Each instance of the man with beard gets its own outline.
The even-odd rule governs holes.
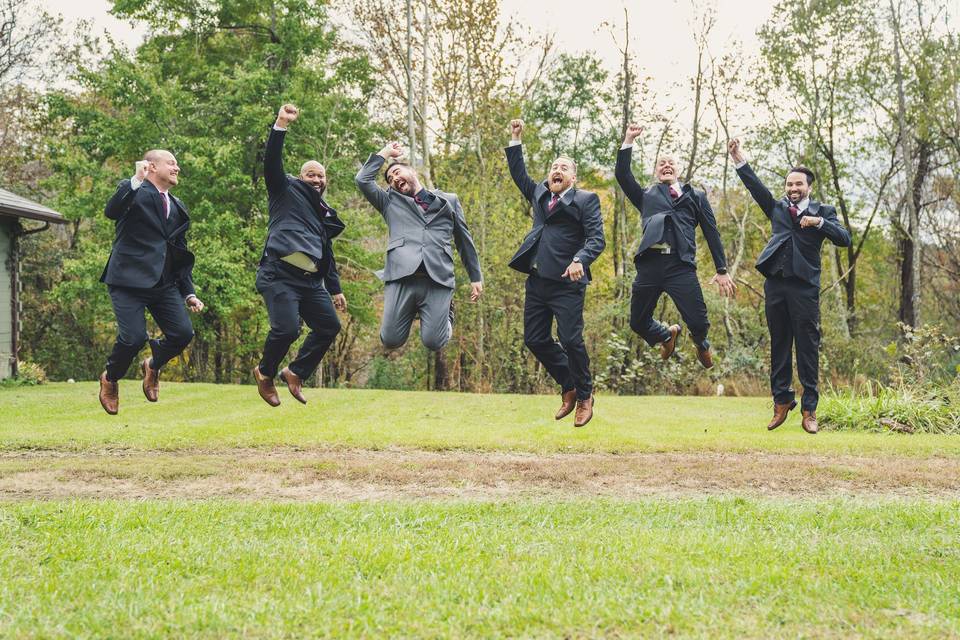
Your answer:
[[[384,306],[380,335],[383,345],[389,349],[399,348],[407,341],[414,316],[420,314],[420,339],[428,350],[438,351],[446,345],[452,334],[452,301],[455,285],[452,240],[456,245],[462,262],[470,279],[470,302],[478,301],[483,289],[480,261],[457,194],[423,188],[416,171],[406,163],[395,160],[404,153],[399,143],[391,142],[377,153],[371,155],[356,176],[356,183],[364,196],[384,218],[388,228],[389,237],[384,270],[380,276],[385,283]],[[376,175],[388,160],[392,160],[382,174],[390,189],[384,190],[376,182]]]
[[[788,171],[785,182],[786,197],[777,200],[763,184],[748,163],[740,148],[739,140],[729,140],[728,150],[740,178],[756,202],[771,222],[773,235],[759,256],[755,267],[766,277],[764,288],[766,317],[771,339],[771,366],[770,379],[774,405],[774,415],[767,427],[770,431],[784,423],[790,410],[796,407],[795,393],[791,386],[793,375],[791,358],[794,345],[796,349],[797,371],[803,390],[801,403],[802,427],[808,433],[818,433],[816,410],[818,402],[818,366],[820,339],[820,320],[819,301],[821,264],[820,251],[825,238],[840,247],[851,246],[851,235],[839,222],[834,208],[809,198],[816,175],[807,167],[797,166]]]
[[[577,165],[571,158],[561,156],[554,161],[545,181],[537,183],[526,172],[521,139],[524,124],[521,119],[511,121],[511,142],[505,150],[511,176],[524,197],[532,206],[533,227],[510,262],[511,267],[528,275],[525,287],[524,318],[524,343],[561,388],[562,403],[554,418],[559,420],[575,410],[574,427],[583,427],[593,416],[594,398],[587,351],[583,338],[583,310],[586,288],[591,278],[590,267],[605,247],[600,201],[596,194],[576,189]],[[552,325],[556,319],[559,344],[553,339]]]
[[[307,403],[302,391],[303,381],[313,374],[341,328],[336,310],[346,310],[346,300],[342,292],[331,240],[344,231],[344,225],[323,198],[327,183],[324,165],[314,160],[304,162],[297,177],[285,174],[282,158],[283,145],[287,129],[299,116],[296,106],[285,104],[280,110],[267,141],[264,159],[264,175],[269,198],[268,233],[257,274],[256,285],[267,306],[270,324],[261,362],[252,370],[260,395],[270,406],[279,406],[280,400],[274,382],[280,363],[300,333],[301,319],[311,330],[294,359],[279,374],[292,396],[301,403]]]
[[[705,193],[680,182],[675,158],[665,155],[657,159],[655,170],[656,184],[644,189],[636,180],[630,167],[634,140],[644,131],[639,125],[630,123],[616,161],[615,177],[626,195],[641,214],[643,236],[634,258],[637,275],[632,287],[630,327],[651,346],[659,344],[661,359],[666,360],[674,353],[681,328],[679,324],[668,326],[653,319],[653,315],[661,295],[664,291],[672,299],[689,330],[701,365],[709,370],[713,365],[713,358],[707,335],[710,325],[700,283],[696,273],[696,253],[695,228],[700,225],[711,252],[716,271],[710,282],[717,284],[722,295],[732,296],[735,292],[734,282],[727,273],[725,254],[713,212]]]
[[[168,192],[178,184],[180,169],[174,154],[160,149],[147,152],[137,166],[135,176],[120,183],[116,192],[106,205],[105,215],[115,221],[115,238],[108,261],[100,280],[107,284],[118,327],[118,336],[100,379],[99,401],[109,415],[117,415],[119,406],[119,382],[148,338],[144,311],[148,310],[163,334],[162,338],[149,341],[152,356],[139,363],[143,376],[142,389],[148,401],[155,402],[159,399],[159,376],[161,367],[184,350],[194,335],[191,321],[186,311],[200,312],[205,306],[196,295],[192,279],[194,256],[187,248],[185,235],[191,223],[184,203]]]

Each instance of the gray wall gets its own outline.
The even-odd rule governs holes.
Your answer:
[[[11,261],[13,228],[16,223],[15,219],[0,215],[0,379],[8,378],[12,373],[11,361],[13,345],[12,298],[12,265]]]

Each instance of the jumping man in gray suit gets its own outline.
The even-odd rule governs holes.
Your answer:
[[[382,277],[385,283],[384,311],[380,335],[382,343],[388,348],[398,348],[406,342],[415,315],[419,312],[422,343],[431,351],[443,349],[452,334],[451,305],[455,283],[451,237],[455,243],[471,282],[470,301],[475,302],[482,293],[482,277],[478,255],[457,195],[438,190],[430,191],[421,186],[417,173],[411,166],[395,160],[403,154],[400,144],[393,141],[369,158],[356,176],[357,185],[365,197],[383,216],[389,231],[385,268]],[[376,175],[388,160],[392,160],[384,172],[384,177],[390,188],[384,191],[376,182]]]

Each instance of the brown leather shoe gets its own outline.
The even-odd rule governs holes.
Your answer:
[[[302,392],[302,379],[291,371],[287,366],[280,373],[280,377],[286,384],[291,394],[296,399],[303,404],[308,403]]]
[[[150,362],[151,358],[147,358],[142,361],[140,366],[143,377],[142,387],[146,399],[151,402],[157,402],[159,393],[159,371],[155,370],[150,367]]]
[[[100,383],[99,400],[104,410],[111,415],[115,415],[118,413],[119,395],[118,383],[108,380],[106,376],[106,370],[101,375],[99,379]]]
[[[574,427],[580,427],[584,426],[592,419],[593,415],[594,396],[592,394],[591,397],[585,400],[577,400]]]
[[[273,379],[265,376],[259,371],[259,366],[255,366],[252,371],[257,383],[258,391],[263,400],[270,405],[275,407],[280,405],[280,400]]]
[[[577,403],[576,390],[574,389],[562,393],[562,403],[560,408],[555,415],[555,420],[559,420],[570,414],[575,408]]]
[[[681,326],[676,324],[669,327],[669,331],[672,337],[660,344],[660,355],[663,360],[667,360],[674,353],[681,330]]]
[[[795,400],[788,404],[780,404],[774,403],[774,415],[772,420],[767,426],[767,430],[774,430],[775,429],[784,423],[788,416],[789,411],[795,408],[797,404]]]
[[[697,346],[697,359],[705,369],[709,369],[713,367],[712,349],[708,348],[704,350],[702,350]]]
[[[807,433],[814,434],[818,433],[818,424],[815,411],[802,410],[802,427]]]

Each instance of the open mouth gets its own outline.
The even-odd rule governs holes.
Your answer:
[[[406,181],[398,177],[394,182],[394,188],[398,191],[404,191],[407,185]]]
[[[551,183],[559,185],[560,183],[561,185],[563,180],[561,175],[557,174],[555,174],[555,175],[551,177]]]

